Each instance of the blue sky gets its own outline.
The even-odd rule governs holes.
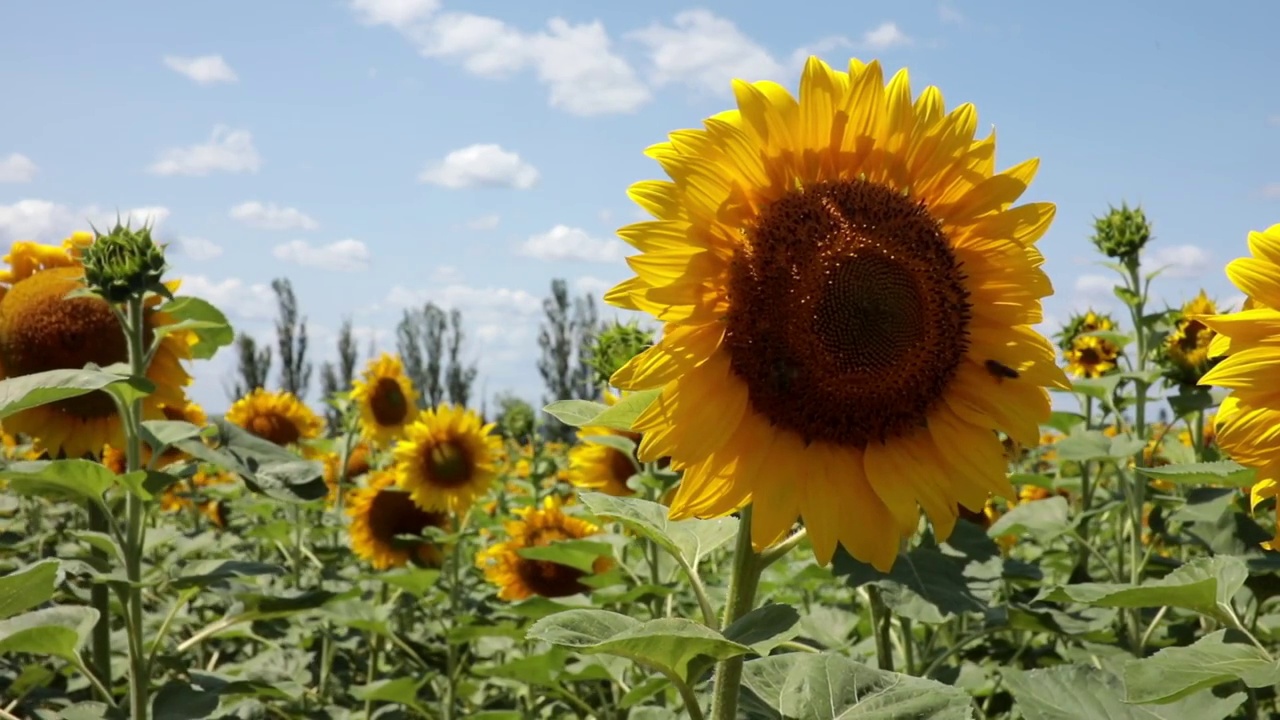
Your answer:
[[[318,361],[332,356],[334,330],[350,315],[366,345],[391,349],[401,307],[430,299],[463,310],[486,394],[508,389],[535,400],[541,391],[535,364],[539,303],[554,276],[594,293],[629,276],[614,229],[640,218],[624,194],[630,182],[660,176],[642,148],[731,105],[730,78],[774,79],[794,88],[805,56],[812,51],[838,67],[853,56],[911,69],[913,90],[938,84],[949,106],[973,101],[983,127],[996,127],[1000,167],[1038,155],[1042,170],[1025,199],[1057,202],[1058,218],[1041,245],[1058,292],[1046,305],[1052,325],[1089,304],[1114,307],[1106,270],[1097,267],[1087,239],[1092,217],[1123,200],[1142,205],[1156,225],[1153,259],[1174,265],[1156,289],[1163,302],[1177,303],[1202,287],[1224,301],[1238,297],[1221,272],[1225,261],[1244,253],[1246,232],[1280,222],[1280,95],[1275,94],[1274,28],[1280,20],[1280,6],[1266,2],[1141,4],[973,2],[612,3],[415,0],[223,0],[217,3],[61,0],[0,4],[0,81],[7,111],[0,115],[0,245],[22,238],[52,242],[119,209],[153,217],[188,290],[219,303],[239,327],[266,338],[275,306],[268,285],[277,275],[291,278],[316,337]],[[234,361],[226,353],[198,366],[194,396],[211,411],[222,411]]]

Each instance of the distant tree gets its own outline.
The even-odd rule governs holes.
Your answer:
[[[446,390],[444,372],[446,341],[449,319],[444,310],[429,301],[422,310],[421,315],[423,346],[425,361],[426,384],[423,392],[430,406],[434,407],[445,399]]]
[[[406,307],[397,326],[397,350],[408,378],[419,394],[419,406],[426,405],[425,389],[428,383],[423,352],[422,324],[420,320],[420,311]]]
[[[599,329],[598,315],[594,298],[590,294],[585,294],[574,301],[573,323],[576,362],[571,374],[571,380],[574,386],[573,396],[580,399],[596,400],[601,397],[600,387],[594,381],[594,373],[591,355]]]
[[[594,302],[590,297],[571,301],[565,280],[557,278],[551,283],[551,294],[543,300],[544,321],[540,329],[538,341],[542,354],[538,362],[538,368],[547,389],[546,402],[573,399],[597,399],[600,393],[592,380],[593,376],[588,354],[597,329],[597,320]],[[544,426],[548,433],[556,439],[567,440],[572,437],[573,429],[557,420],[550,420]]]
[[[265,346],[259,349],[253,337],[245,333],[239,333],[234,344],[237,356],[237,366],[236,377],[227,389],[227,394],[232,402],[249,394],[255,389],[266,387],[272,362],[272,351],[270,346]]]
[[[299,319],[297,303],[290,281],[285,278],[277,278],[271,283],[278,301],[278,316],[276,322],[277,345],[281,362],[280,384],[282,389],[304,399],[309,388],[313,369],[312,365],[306,358],[308,339],[306,322],[305,318]]]
[[[449,312],[449,323],[444,339],[448,356],[448,362],[445,372],[445,383],[450,403],[463,407],[467,406],[478,371],[475,365],[465,365],[460,357],[465,337],[462,327],[462,313],[456,308]]]
[[[338,359],[336,364],[329,361],[322,363],[320,370],[323,397],[326,401],[335,394],[349,391],[353,385],[358,357],[353,331],[352,320],[346,319],[340,329],[337,340]],[[326,420],[331,434],[341,429],[341,417],[335,408],[326,406]]]

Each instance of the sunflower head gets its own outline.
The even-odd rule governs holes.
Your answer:
[[[653,332],[640,328],[637,321],[633,320],[625,324],[615,321],[603,328],[596,336],[587,357],[587,362],[594,372],[597,385],[607,386],[612,375],[627,362],[654,344]]]
[[[194,501],[199,500],[201,510],[212,519],[211,512],[221,512],[223,521],[218,526],[225,527],[225,507],[218,511],[216,507],[223,504],[215,499],[193,497],[193,493],[198,496],[204,488],[235,483],[237,479],[233,473],[201,469],[189,479],[171,484],[164,490],[160,500],[161,511],[174,512],[191,507]]]
[[[1199,380],[1215,363],[1208,352],[1215,333],[1201,321],[1201,317],[1217,314],[1216,305],[1202,289],[1197,296],[1184,304],[1178,314],[1173,331],[1167,336],[1163,349],[1168,378],[1184,385],[1196,385]]]
[[[632,496],[634,492],[627,484],[631,477],[638,472],[635,462],[630,454],[610,445],[594,442],[591,438],[587,438],[570,450],[568,459],[569,463],[566,480],[575,487],[593,490],[616,496]]]
[[[270,392],[262,388],[256,388],[248,395],[236,401],[225,415],[226,420],[261,438],[281,446],[286,446],[318,437],[323,428],[323,420],[293,394],[287,391]]]
[[[1109,315],[1098,313],[1093,310],[1089,310],[1085,313],[1072,316],[1068,322],[1057,335],[1059,348],[1064,351],[1071,349],[1075,340],[1081,336],[1090,333],[1115,331],[1117,326],[1114,321]]]
[[[481,496],[488,491],[497,472],[495,461],[501,446],[501,438],[493,432],[495,424],[484,424],[478,415],[465,408],[443,403],[437,407],[422,411],[406,429],[404,438],[394,448],[395,472],[399,486],[409,492],[415,503],[427,510],[445,510],[460,516]]]
[[[340,475],[345,475],[345,482],[349,484],[356,481],[371,470],[371,449],[368,443],[362,441],[352,447],[348,456],[344,474],[339,472],[341,460],[340,453],[332,452],[323,454],[324,478],[329,491],[326,498],[326,506],[332,507],[336,502],[339,488]]]
[[[361,376],[353,384],[350,397],[359,407],[361,433],[367,440],[381,446],[389,445],[401,437],[405,428],[417,414],[418,395],[407,375],[398,356],[385,353],[367,365]]]
[[[1067,372],[1075,377],[1094,378],[1100,377],[1116,369],[1119,355],[1118,347],[1106,339],[1096,336],[1084,335],[1076,338],[1069,349],[1064,354]]]
[[[523,600],[535,595],[550,598],[564,597],[590,591],[582,581],[587,574],[580,569],[548,561],[525,558],[518,553],[521,549],[546,546],[556,541],[580,539],[602,532],[599,527],[582,519],[565,514],[560,499],[548,496],[540,507],[531,506],[515,510],[516,519],[503,524],[507,539],[477,553],[477,563],[489,581],[499,588],[499,598],[510,601]],[[593,573],[603,573],[613,565],[608,557],[599,557],[593,565]]]
[[[91,233],[75,233],[58,247],[23,241],[14,243],[4,258],[9,267],[0,271],[0,380],[53,370],[80,369],[91,363],[102,366],[128,362],[127,341],[111,305],[99,295],[69,294],[86,288],[83,254],[96,244]],[[106,443],[122,448],[124,440],[122,425],[111,396],[99,391],[21,411],[6,419],[8,431],[32,437],[53,456],[80,457],[97,454]],[[161,406],[186,403],[184,388],[192,379],[181,363],[192,357],[189,331],[168,332],[160,342],[146,373],[157,389],[143,400],[144,420],[162,419]],[[172,317],[155,309],[161,298],[153,294],[145,300],[144,329],[146,342],[151,343],[157,328],[174,322]],[[166,290],[176,290],[178,283],[171,282]]]
[[[82,258],[86,285],[111,303],[121,303],[133,297],[140,297],[149,292],[170,295],[162,280],[166,267],[163,248],[153,241],[149,226],[135,230],[117,220],[116,225],[106,234],[95,233],[95,241],[84,249]]]
[[[1095,217],[1093,243],[1105,255],[1126,262],[1135,260],[1152,238],[1151,225],[1141,208],[1129,208],[1125,203],[1119,208],[1110,208],[1108,213],[1099,219]]]
[[[411,560],[430,567],[439,567],[443,562],[444,555],[441,548],[426,540],[414,540],[428,528],[434,527],[448,531],[451,527],[450,515],[443,512],[422,510],[411,498],[409,494],[395,487],[395,475],[388,471],[375,471],[366,477],[366,486],[352,489],[346,513],[350,516],[349,534],[353,552],[380,570],[403,566]]]

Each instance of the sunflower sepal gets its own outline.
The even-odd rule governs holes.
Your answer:
[[[117,221],[114,227],[105,234],[95,231],[95,240],[83,249],[81,258],[84,270],[85,284],[109,302],[119,304],[132,299],[140,299],[150,292],[171,300],[172,293],[162,280],[167,267],[163,246],[154,242],[150,227],[144,226],[136,230]]]

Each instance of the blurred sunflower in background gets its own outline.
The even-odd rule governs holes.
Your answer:
[[[371,470],[371,448],[365,440],[355,444],[350,450],[345,467],[345,479],[348,484],[353,483]],[[341,462],[340,452],[328,452],[323,455],[324,479],[329,490],[326,500],[326,506],[330,507],[334,505],[338,496]]]
[[[428,567],[440,567],[444,557],[442,550],[427,540],[415,541],[410,536],[421,536],[424,530],[433,526],[447,531],[452,527],[448,513],[422,510],[411,498],[409,494],[395,487],[395,475],[388,471],[376,471],[366,477],[366,486],[352,489],[346,511],[350,518],[349,535],[353,552],[380,570],[403,566],[412,559]]]
[[[1074,377],[1097,378],[1116,370],[1120,355],[1120,347],[1107,338],[1088,334],[1095,332],[1114,332],[1117,326],[1110,317],[1090,310],[1086,314],[1073,317],[1062,332],[1060,345],[1066,365],[1066,372]]]
[[[501,447],[501,437],[494,433],[495,424],[484,424],[478,415],[464,408],[443,403],[435,408],[422,411],[406,429],[405,436],[394,448],[395,472],[399,487],[407,491],[419,506],[427,510],[445,510],[461,516],[480,497],[488,491],[497,473],[496,461]]]
[[[1217,314],[1216,304],[1202,289],[1197,296],[1183,305],[1177,314],[1173,331],[1167,336],[1163,349],[1167,377],[1174,382],[1184,385],[1196,385],[1200,379],[1214,364],[1214,358],[1210,357],[1209,348],[1215,333],[1199,319],[1204,316]]]
[[[588,592],[590,588],[581,582],[588,574],[580,569],[549,561],[524,558],[518,553],[521,549],[547,546],[555,541],[582,539],[601,533],[601,528],[583,519],[566,515],[561,501],[554,497],[546,497],[540,507],[530,506],[514,510],[516,519],[503,524],[507,539],[478,552],[476,565],[484,571],[486,578],[499,589],[499,599],[511,601],[523,600],[536,595],[548,598],[558,598]],[[607,571],[613,564],[608,557],[600,557],[594,562],[592,570],[595,574]]]
[[[226,413],[225,419],[258,437],[281,446],[286,446],[318,437],[324,426],[323,420],[293,394],[286,391],[273,392],[257,387],[251,393],[236,401]]]
[[[356,379],[351,390],[351,398],[359,407],[361,432],[364,438],[379,446],[387,446],[403,436],[405,427],[416,417],[418,395],[405,372],[400,357],[385,353],[378,358],[368,363],[360,378]]]
[[[829,563],[838,544],[882,571],[891,568],[902,540],[917,531],[921,505],[941,539],[951,534],[959,504],[980,512],[990,492],[1011,496],[998,429],[1026,447],[1034,445],[1051,412],[1046,386],[1069,388],[1050,343],[1031,327],[1043,320],[1041,299],[1053,292],[1035,243],[1048,228],[1056,210],[1048,202],[1013,206],[1037,171],[1036,159],[996,173],[994,136],[976,139],[977,115],[971,104],[946,113],[941,92],[930,86],[914,101],[905,69],[885,85],[880,64],[852,60],[844,73],[810,57],[801,78],[798,102],[777,82],[733,82],[738,108],[709,117],[701,130],[680,130],[646,151],[673,180],[633,184],[629,196],[657,219],[622,228],[618,234],[641,253],[627,259],[635,274],[605,295],[612,305],[651,314],[666,323],[661,340],[614,373],[611,384],[625,390],[661,389],[661,395],[632,425],[643,436],[638,459],[648,462],[670,455],[672,468],[685,472],[671,506],[672,518],[723,516],[752,502],[752,542],[758,550],[784,537],[801,516],[820,562]]]
[[[9,267],[0,271],[0,379],[9,379],[51,370],[83,368],[88,362],[103,366],[128,362],[127,344],[120,324],[109,303],[97,296],[66,297],[70,292],[84,288],[83,249],[94,242],[94,234],[79,231],[55,246],[23,241],[15,242],[3,260]],[[106,392],[98,391],[21,411],[5,419],[7,431],[35,437],[52,456],[81,457],[98,454],[105,445],[124,446],[123,428],[113,400]],[[191,359],[192,333],[179,330],[164,336],[146,372],[157,390],[143,400],[144,420],[163,419],[162,406],[186,404],[185,388],[192,380],[181,361]],[[156,328],[175,322],[174,318],[156,309],[163,298],[155,294],[146,299],[146,340],[151,343]],[[165,283],[172,292],[179,288],[178,280]]]
[[[596,438],[624,438],[638,444],[641,438],[639,434],[602,426],[584,426],[578,430],[579,442],[569,450],[567,481],[576,487],[601,492],[615,496],[629,496],[635,494],[627,482],[640,471],[633,455]],[[614,406],[620,398],[607,390],[604,394],[605,405]]]
[[[202,469],[194,474],[190,479],[169,485],[162,494],[160,501],[160,509],[165,512],[176,512],[188,509],[199,499],[198,510],[218,528],[225,528],[227,523],[227,510],[225,502],[214,498],[192,498],[193,491],[198,496],[204,488],[235,483],[237,479],[234,473],[217,470]]]

